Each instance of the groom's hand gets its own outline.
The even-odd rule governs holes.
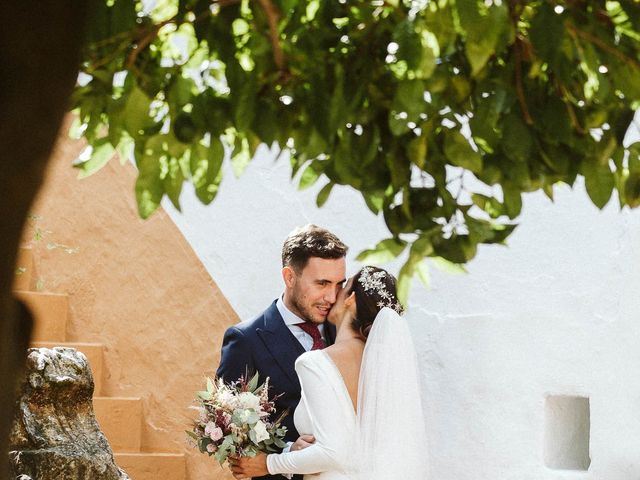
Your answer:
[[[302,435],[291,445],[290,451],[295,451],[304,449],[314,444],[315,442],[315,437],[312,435]]]
[[[263,476],[269,474],[266,461],[266,454],[260,453],[254,457],[234,457],[236,458],[228,457],[229,464],[234,477],[237,479],[243,479]]]

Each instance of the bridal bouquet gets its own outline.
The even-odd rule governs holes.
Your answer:
[[[259,452],[270,453],[286,447],[283,439],[287,429],[281,425],[284,414],[277,418],[272,418],[276,410],[274,400],[268,398],[269,377],[263,385],[258,386],[258,373],[248,382],[244,376],[237,381],[227,384],[221,379],[214,380],[207,378],[207,390],[197,392],[197,406],[199,417],[192,430],[186,432],[195,442],[200,451],[214,457],[221,465],[226,461],[228,456],[243,456],[253,457]]]

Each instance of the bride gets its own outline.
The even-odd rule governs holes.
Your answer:
[[[304,480],[362,480],[427,479],[426,440],[415,351],[406,321],[400,316],[402,309],[397,298],[395,278],[385,270],[374,267],[363,267],[342,289],[327,319],[337,327],[336,343],[324,349],[306,352],[296,360],[296,369],[302,388],[301,400],[294,413],[295,427],[302,434],[314,435],[316,442],[304,449],[278,454],[260,454],[251,458],[230,459],[232,472],[237,479],[256,477],[267,474],[304,474]]]

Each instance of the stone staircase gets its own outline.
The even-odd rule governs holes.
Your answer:
[[[91,367],[95,385],[93,402],[97,420],[112,448],[117,465],[126,471],[132,480],[186,480],[186,465],[184,453],[161,453],[145,451],[141,441],[143,421],[142,400],[138,397],[114,397],[102,396],[103,360],[104,344],[95,343],[66,342],[66,330],[69,313],[69,295],[34,291],[35,278],[33,253],[31,248],[20,248],[14,287],[15,295],[28,305],[35,317],[35,327],[31,346],[51,348],[55,346],[72,347],[85,354],[89,361]]]

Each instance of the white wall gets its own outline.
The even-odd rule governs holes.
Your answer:
[[[520,226],[511,237],[508,247],[482,246],[467,275],[452,275],[432,270],[432,288],[428,292],[416,281],[411,294],[409,315],[423,367],[424,404],[427,412],[433,480],[550,480],[554,479],[640,480],[640,274],[640,211],[619,210],[614,199],[602,213],[591,204],[581,186],[574,189],[557,187],[555,205],[542,194],[526,195]],[[290,169],[286,158],[274,164],[273,156],[264,148],[239,180],[228,171],[218,197],[210,207],[200,205],[189,188],[182,195],[183,214],[164,205],[240,316],[245,319],[262,311],[281,292],[280,251],[282,241],[295,226],[311,222],[329,228],[351,247],[347,271],[356,272],[355,254],[387,235],[384,222],[370,213],[357,193],[346,187],[335,187],[324,209],[315,208],[315,195],[324,182],[301,194],[289,183]],[[545,394],[589,396],[591,415],[590,451],[591,465],[586,472],[553,470],[545,467],[545,398]]]

